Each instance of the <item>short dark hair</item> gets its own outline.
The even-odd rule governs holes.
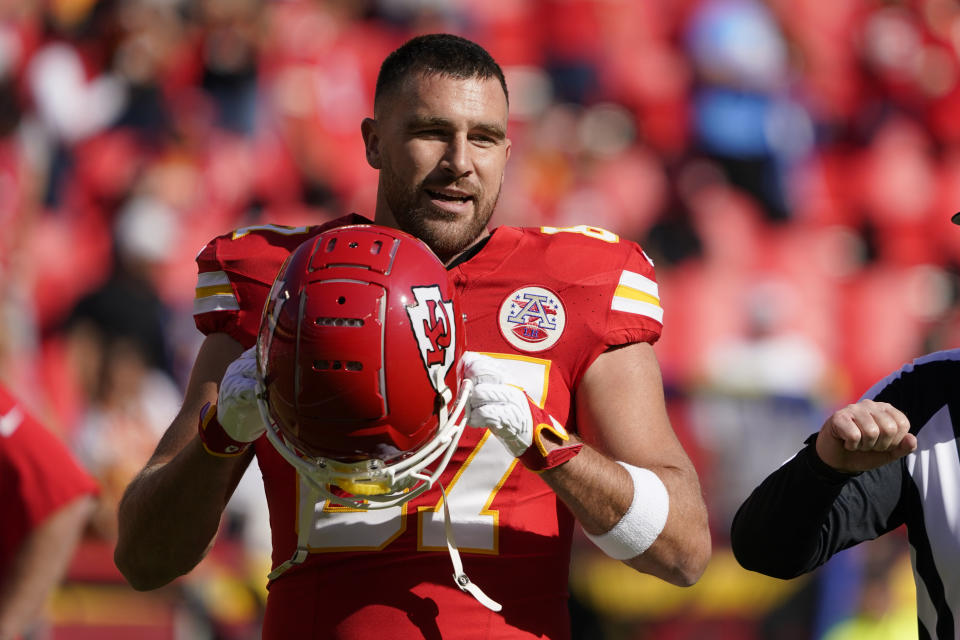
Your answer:
[[[509,104],[509,98],[505,78],[501,68],[489,53],[481,46],[467,39],[455,35],[442,33],[421,35],[411,39],[388,55],[382,64],[377,79],[374,98],[375,111],[382,97],[400,85],[407,77],[419,73],[444,75],[459,79],[479,78],[483,79],[496,78],[500,83]]]

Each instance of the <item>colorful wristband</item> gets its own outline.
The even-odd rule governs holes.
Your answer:
[[[528,400],[534,424],[533,442],[519,458],[522,464],[530,470],[539,472],[559,466],[576,456],[582,448],[582,443],[575,443],[553,448],[549,453],[542,439],[542,433],[545,429],[564,441],[570,440],[569,435],[564,427],[545,411]]]
[[[199,437],[206,451],[212,455],[220,457],[235,457],[241,455],[249,448],[251,443],[239,442],[228,435],[217,419],[217,404],[208,402],[201,410],[198,427]]]

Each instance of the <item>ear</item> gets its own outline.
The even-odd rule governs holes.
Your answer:
[[[377,132],[377,121],[371,118],[364,118],[361,124],[361,131],[364,142],[366,158],[369,165],[373,168],[378,170],[381,168],[379,142],[379,136]]]
[[[512,148],[512,142],[508,137],[505,141],[504,162],[504,166],[505,166],[510,157]],[[505,171],[501,171],[501,179],[500,186],[502,189],[506,174]]]

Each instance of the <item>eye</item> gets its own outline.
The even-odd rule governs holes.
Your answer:
[[[446,131],[440,128],[434,127],[424,127],[411,130],[414,137],[427,138],[434,138],[446,136]]]
[[[495,145],[497,141],[493,137],[488,135],[479,134],[477,135],[473,135],[470,139],[476,144],[487,147]]]

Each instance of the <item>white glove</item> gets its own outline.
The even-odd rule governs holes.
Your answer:
[[[265,433],[266,428],[259,411],[256,398],[257,387],[256,370],[257,365],[255,347],[245,351],[229,365],[220,384],[217,408],[217,420],[230,438],[239,443],[251,443]]]
[[[507,383],[505,374],[496,359],[473,352],[465,352],[460,361],[463,368],[463,377],[473,381],[474,386],[467,404],[467,424],[472,427],[487,428],[502,442],[509,452],[531,470],[539,471],[559,465],[576,455],[582,447],[580,443],[547,447],[541,437],[541,431],[545,429],[551,432],[561,441],[569,441],[569,435],[563,426],[545,411],[532,402],[521,388]]]

